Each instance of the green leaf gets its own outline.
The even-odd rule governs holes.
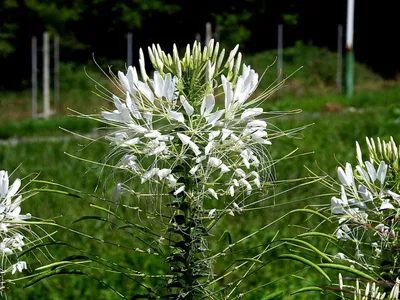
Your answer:
[[[318,264],[319,267],[323,268],[336,269],[334,270],[346,271],[354,274],[365,278],[374,281],[375,279],[375,278],[357,269],[352,268],[347,266],[336,264],[322,263],[324,264]]]
[[[54,193],[63,195],[72,197],[81,199],[82,198],[78,195],[74,194],[64,191],[51,189],[40,188],[38,189],[33,189],[34,191],[45,192]]]
[[[96,208],[103,211],[108,213],[112,215],[115,215],[113,212],[103,207],[97,205],[91,204],[90,203],[90,207]]]
[[[57,275],[66,275],[64,274],[73,275],[86,275],[86,274],[79,270],[68,268],[69,269],[64,268],[60,268],[60,269],[53,270],[36,276],[26,284],[23,288],[26,288],[44,279]]]
[[[68,246],[68,244],[61,242],[47,242],[49,243],[44,243],[36,245],[33,246],[28,249],[25,250],[21,252],[18,256],[18,258],[19,258],[38,248],[49,246],[57,245]]]
[[[329,281],[331,281],[331,280],[327,274],[322,270],[320,266],[314,263],[307,259],[297,255],[291,254],[283,254],[278,256],[278,259],[289,259],[298,261],[303,263],[315,269]]]
[[[236,259],[236,261],[249,261],[257,263],[262,263],[260,264],[264,263],[260,260],[252,258],[238,258],[240,259]]]
[[[296,292],[294,292],[290,294],[291,296],[296,294],[305,292],[309,292],[316,291],[321,292],[325,291],[321,288],[316,286],[311,286],[309,287],[305,287],[295,291]]]
[[[327,221],[331,222],[331,220],[327,217],[320,213],[314,210],[310,209],[295,209],[289,212],[289,214],[290,214],[298,212],[304,212],[314,214],[326,220]]]
[[[283,292],[281,291],[277,291],[279,292],[275,292],[271,294],[270,294],[267,296],[261,299],[264,300],[269,300],[276,299],[280,298],[283,294]]]
[[[325,233],[319,232],[308,232],[298,235],[298,237],[305,237],[312,236],[310,237],[318,236],[325,237],[329,239],[337,241],[337,238],[336,237]]]
[[[333,262],[327,255],[317,248],[309,243],[305,241],[299,239],[293,238],[283,238],[282,241],[287,241],[295,243],[298,243],[303,245],[311,249],[320,256],[327,261],[332,263]]]
[[[100,217],[96,216],[84,216],[72,222],[72,224],[74,224],[84,220],[97,220],[105,222],[109,221],[105,218]]]

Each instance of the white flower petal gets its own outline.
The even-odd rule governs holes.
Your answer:
[[[9,184],[8,172],[3,170],[1,170],[0,173],[0,196],[1,198],[5,198],[8,192]]]
[[[137,106],[136,105],[132,100],[130,96],[129,92],[127,92],[126,99],[126,105],[128,109],[134,118],[138,119],[142,119],[142,117]]]
[[[232,134],[233,131],[229,129],[223,128],[222,131],[222,135],[221,140],[223,141],[227,138],[228,138],[230,134]]]
[[[346,186],[351,186],[351,180],[344,171],[342,167],[339,166],[338,169],[338,177],[341,183]]]
[[[158,176],[160,180],[163,180],[164,179],[172,172],[171,169],[164,168],[164,169],[159,170],[157,173]]]
[[[138,89],[142,95],[143,94],[151,103],[154,103],[154,95],[150,88],[145,84],[143,82],[139,81],[138,84]]]
[[[362,177],[365,182],[368,183],[370,182],[370,179],[367,171],[365,171],[359,164],[358,166],[357,164],[356,169],[361,177]]]
[[[126,76],[127,80],[128,78],[129,85],[131,89],[132,95],[136,90],[136,86],[138,81],[139,81],[137,72],[135,67],[129,66],[128,69]]]
[[[395,193],[391,191],[387,191],[388,196],[389,195],[400,204],[400,195]]]
[[[386,200],[384,201],[383,201],[379,209],[379,210],[392,209],[394,210],[396,208],[388,201],[390,200]]]
[[[177,133],[178,138],[180,139],[183,145],[187,145],[191,140],[191,138],[186,135],[181,133]]]
[[[205,148],[205,152],[204,150],[205,155],[209,155],[212,150],[214,149],[215,145],[215,141],[213,140],[211,140],[207,145]]]
[[[210,188],[209,187],[207,191],[217,200],[218,200],[218,196],[214,189]]]
[[[375,182],[376,178],[376,173],[375,169],[372,164],[371,162],[367,161],[366,160],[365,164],[367,168],[369,176],[370,176],[372,182]]]
[[[220,110],[216,112],[215,112],[208,117],[207,122],[208,124],[212,124],[213,125],[219,120],[224,113],[224,109]]]
[[[179,194],[185,190],[185,185],[183,185],[180,187],[173,193],[175,196]]]
[[[21,185],[21,180],[17,178],[9,189],[7,196],[7,198],[12,198],[18,191]]]
[[[201,108],[200,111],[201,116],[209,116],[212,111],[215,105],[215,99],[213,94],[209,94],[205,96],[202,102]]]
[[[229,82],[223,74],[221,77],[221,79],[223,88],[225,96],[225,109],[227,113],[227,114],[230,113],[230,109],[233,101],[233,96],[232,83]],[[229,118],[228,116],[226,117]]]
[[[241,120],[247,120],[259,115],[263,113],[263,109],[261,108],[249,108],[251,109],[247,109],[242,113],[241,118]]]
[[[216,209],[211,209],[208,214],[208,217],[211,218],[215,215]]]
[[[358,142],[356,140],[356,154],[358,162],[358,163],[362,168],[363,164],[362,155],[361,149]]]
[[[184,123],[184,117],[182,113],[180,112],[173,111],[169,111],[168,113],[168,117],[179,122]]]
[[[221,164],[220,167],[220,174],[223,174],[229,172],[230,170],[225,164]]]
[[[189,118],[193,113],[194,111],[194,109],[189,103],[183,95],[180,96],[180,101],[182,105],[183,106],[185,111]]]
[[[362,185],[360,185],[358,189],[358,192],[362,198],[368,201],[372,201],[373,200],[373,196],[371,192],[370,192],[366,186]]]
[[[386,177],[387,169],[387,164],[383,161],[382,160],[378,168],[377,173],[377,178],[381,183],[381,185],[383,185]]]
[[[159,98],[160,98],[164,95],[163,94],[164,81],[162,77],[158,71],[155,71],[154,74],[154,94]]]
[[[118,75],[120,82],[121,85],[125,92],[128,91],[126,92],[131,92],[131,90],[128,79],[121,71],[118,71]]]

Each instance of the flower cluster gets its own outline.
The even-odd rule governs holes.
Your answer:
[[[373,299],[382,300],[386,299],[387,300],[395,300],[399,299],[399,294],[400,280],[396,279],[395,283],[393,283],[393,287],[389,290],[389,288],[387,292],[383,292],[381,287],[375,282],[368,282],[364,287],[362,281],[360,284],[360,280],[356,279],[356,285],[354,286],[350,284],[344,284],[344,279],[341,273],[339,273],[339,284],[338,284],[342,299],[350,299],[345,297],[345,292],[353,296],[350,297],[356,300]]]
[[[31,218],[31,214],[21,214],[22,195],[18,192],[21,185],[20,179],[16,179],[10,187],[9,182],[8,171],[1,170],[0,173],[0,253],[2,257],[0,268],[1,275],[3,278],[5,274],[9,273],[13,274],[17,272],[21,272],[27,268],[26,262],[22,261],[16,261],[17,253],[22,250],[25,243],[24,231],[29,229],[23,224],[23,221]],[[0,290],[3,288],[4,280],[0,284]]]
[[[114,77],[117,86],[123,96],[110,95],[115,106],[115,111],[102,111],[101,120],[117,129],[106,137],[115,146],[114,153],[123,154],[117,163],[117,167],[128,169],[134,177],[139,177],[142,184],[173,189],[174,196],[183,193],[194,199],[213,198],[217,199],[222,196],[232,196],[231,208],[225,211],[232,215],[240,210],[239,195],[250,195],[254,190],[259,190],[268,179],[270,167],[264,146],[271,144],[263,109],[257,106],[257,100],[247,101],[257,87],[259,76],[251,67],[244,64],[240,73],[241,54],[234,48],[223,66],[224,50],[219,53],[219,45],[213,41],[202,51],[200,44],[196,42],[192,49],[188,46],[184,56],[181,60],[174,45],[173,56],[166,55],[158,45],[148,49],[155,71],[152,79],[146,74],[142,50],[140,56],[141,81],[135,67],[129,66],[126,73],[118,72],[118,77]],[[182,173],[197,179],[191,184],[179,180]],[[218,104],[219,100],[223,101],[222,108]],[[214,217],[215,211],[209,215]],[[125,188],[120,186],[120,191]]]
[[[356,150],[358,165],[354,168],[348,163],[343,167],[338,167],[338,176],[340,183],[340,197],[331,197],[331,213],[339,218],[339,226],[336,231],[336,237],[341,240],[353,242],[355,252],[353,254],[356,262],[360,262],[364,267],[369,265],[377,267],[384,258],[392,261],[397,252],[397,242],[399,231],[399,221],[398,211],[400,207],[400,187],[399,149],[392,138],[387,142],[382,141],[378,138],[376,144],[374,139],[366,138],[369,152],[369,160],[364,162],[360,146],[356,142]],[[396,279],[396,273],[391,275],[391,281]],[[342,255],[342,259],[347,259],[347,256]]]

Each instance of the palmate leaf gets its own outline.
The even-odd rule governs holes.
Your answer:
[[[297,255],[291,254],[282,254],[278,256],[278,259],[289,259],[293,260],[298,261],[311,267],[316,270],[322,275],[329,281],[331,281],[330,277],[322,270],[320,265],[318,265],[303,257]]]

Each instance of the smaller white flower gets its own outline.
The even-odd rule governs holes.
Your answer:
[[[160,180],[163,180],[164,179],[172,172],[171,169],[164,168],[164,169],[159,170],[157,173],[158,176]]]
[[[390,196],[400,204],[400,195],[393,192],[389,190],[388,189],[387,194]]]
[[[339,252],[332,258],[337,259],[347,260],[349,258],[343,253]]]
[[[197,164],[189,170],[189,173],[192,175],[194,175],[198,170],[201,166],[201,164]]]
[[[263,109],[261,108],[249,108],[244,111],[241,116],[241,120],[248,120],[254,118],[254,117],[259,115],[263,113]]]
[[[219,159],[215,157],[210,157],[208,160],[208,165],[211,167],[217,168],[218,167],[222,164],[222,161]]]
[[[348,239],[352,239],[351,238],[346,232],[339,228],[336,232],[336,238],[340,240],[340,239],[344,240]]]
[[[209,187],[207,191],[217,200],[218,200],[218,196],[214,189],[210,188]]]
[[[213,218],[215,215],[216,209],[214,208],[215,209],[211,209],[208,214],[209,219],[210,218]]]
[[[152,178],[159,172],[159,168],[153,168],[144,173],[141,177],[141,184],[142,184],[148,180]]]
[[[197,156],[199,156],[201,153],[198,146],[191,140],[191,138],[186,135],[181,133],[177,133],[178,138],[180,139],[183,145],[188,145],[192,150],[195,154]]]
[[[118,200],[121,198],[122,192],[122,187],[121,183],[119,183],[112,189],[113,199]]]
[[[388,199],[384,199],[382,202],[382,203],[379,209],[380,210],[392,209],[394,210],[395,208],[390,202]]]
[[[229,129],[223,128],[222,131],[222,135],[221,140],[223,141],[227,139],[225,138],[228,138],[233,132],[233,131]]]
[[[18,270],[18,272],[22,272],[25,269],[27,269],[27,265],[25,261],[20,261],[16,263],[11,266],[11,273],[12,275],[16,273]]]
[[[180,187],[173,193],[175,196],[179,194],[185,190],[185,185],[183,185]]]

